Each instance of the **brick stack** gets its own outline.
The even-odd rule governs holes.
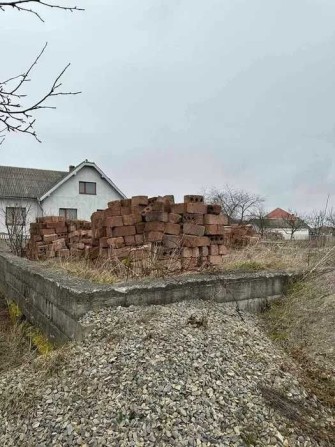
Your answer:
[[[199,265],[208,264],[220,264],[223,256],[227,254],[224,235],[225,227],[228,223],[227,217],[221,214],[221,207],[217,205],[205,205],[203,196],[192,196],[184,196],[184,202],[175,204],[173,196],[156,197],[138,196],[123,200],[110,202],[106,210],[93,213],[92,222],[93,247],[91,253],[91,258],[102,257],[108,258],[113,257],[123,259],[128,257],[130,252],[135,253],[134,247],[149,246],[151,251],[155,252],[160,260],[167,259],[174,255],[180,256],[182,268],[193,268]]]
[[[91,248],[92,238],[91,223],[84,221],[65,221],[65,217],[55,216],[42,217],[37,218],[35,223],[30,223],[30,239],[27,245],[27,257],[36,260],[43,260],[56,257],[66,257],[70,255],[78,256],[82,256]]]

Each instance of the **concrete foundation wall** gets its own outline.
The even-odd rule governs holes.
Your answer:
[[[137,305],[166,304],[184,300],[198,299],[229,303],[242,309],[256,310],[270,300],[276,299],[283,295],[288,284],[294,275],[285,272],[267,273],[231,274],[196,274],[156,280],[146,280],[139,282],[118,283],[117,285],[106,285],[94,284],[86,280],[69,277],[63,273],[48,270],[39,263],[16,257],[7,253],[0,253],[0,291],[8,299],[15,301],[23,313],[30,322],[41,328],[50,339],[60,343],[70,339],[80,340],[89,329],[82,326],[79,322],[80,318],[88,311],[105,307]]]

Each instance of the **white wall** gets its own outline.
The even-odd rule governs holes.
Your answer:
[[[293,240],[308,240],[309,238],[309,230],[307,229],[300,229],[295,232],[293,236]],[[290,229],[277,228],[271,228],[270,232],[279,233],[282,235],[285,240],[291,240],[291,233]]]
[[[30,199],[0,199],[0,233],[7,233],[6,222],[6,207],[25,207],[27,212],[27,230],[29,230],[29,225],[31,222],[35,222],[35,218],[42,215],[42,211],[39,206],[36,200]]]
[[[106,180],[101,178],[100,174],[93,167],[83,167],[79,172],[58,188],[48,197],[42,203],[44,215],[59,215],[59,208],[77,208],[77,218],[79,219],[90,220],[91,214],[98,209],[105,209],[109,201],[120,199],[122,198],[118,192],[114,190],[110,184]],[[96,195],[79,194],[79,181],[96,182]]]

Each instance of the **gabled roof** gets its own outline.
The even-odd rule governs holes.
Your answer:
[[[5,198],[39,198],[46,192],[68,175],[69,172],[48,170],[25,168],[6,166],[0,166],[0,197]]]
[[[271,219],[283,219],[287,218],[291,216],[291,214],[284,210],[280,208],[276,208],[268,214],[267,214],[266,218]]]
[[[29,198],[43,200],[50,195],[59,187],[84,167],[92,167],[100,174],[101,178],[105,179],[115,191],[119,193],[122,198],[126,198],[125,194],[112,182],[95,163],[85,160],[70,171],[58,171],[24,168],[5,166],[0,166],[0,198]]]

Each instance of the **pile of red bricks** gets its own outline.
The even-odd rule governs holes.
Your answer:
[[[36,223],[30,223],[30,239],[26,248],[27,258],[35,260],[42,260],[57,257],[68,257],[69,255],[78,256],[85,256],[85,252],[87,255],[92,245],[92,238],[91,223],[86,221],[74,220],[65,221],[65,217],[53,216],[36,218]]]
[[[134,256],[140,252],[133,247],[149,246],[151,252],[157,254],[159,260],[169,259],[173,256],[180,258],[183,268],[191,268],[201,265],[222,263],[222,257],[227,254],[227,245],[233,245],[232,229],[228,226],[228,220],[226,216],[221,214],[221,207],[217,205],[205,205],[203,196],[185,196],[183,203],[175,204],[173,196],[150,198],[146,196],[136,196],[129,199],[109,202],[107,210],[92,213],[92,223],[93,247],[90,254],[91,258],[102,257],[124,259],[130,256],[130,252]]]

